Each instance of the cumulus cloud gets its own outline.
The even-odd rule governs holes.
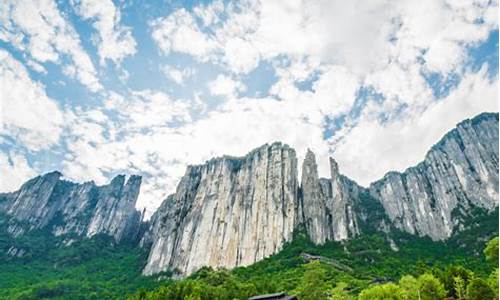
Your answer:
[[[491,16],[498,10],[496,2],[474,1],[468,4],[443,1],[407,1],[395,3],[382,0],[368,3],[364,1],[316,1],[312,2],[294,1],[245,1],[224,5],[218,4],[216,9],[206,6],[195,7],[192,12],[182,9],[156,21],[156,25],[168,21],[169,34],[153,34],[160,49],[190,54],[201,61],[210,61],[225,67],[234,74],[247,73],[256,68],[263,59],[273,63],[278,79],[269,92],[301,113],[294,113],[295,120],[321,128],[326,128],[325,118],[335,118],[352,110],[362,88],[369,88],[381,95],[382,101],[368,101],[359,119],[341,129],[329,142],[328,150],[339,158],[347,173],[365,184],[392,169],[401,169],[423,158],[423,153],[461,118],[465,118],[490,107],[492,99],[496,99],[490,87],[483,91],[479,88],[470,90],[470,97],[482,93],[491,102],[475,102],[476,106],[463,109],[471,99],[457,96],[458,91],[463,90],[476,74],[481,82],[489,82],[484,73],[473,74],[463,67],[467,54],[467,48],[485,40],[490,32],[499,26],[497,20]],[[425,143],[402,149],[397,156],[391,139],[399,140],[401,136],[408,136],[405,140],[421,141],[421,135],[429,131],[429,125],[423,126],[421,131],[412,131],[417,121],[427,115],[439,120],[438,106],[449,102],[447,109],[451,110],[449,121],[443,122],[435,134],[428,134]],[[463,74],[461,85],[445,99],[436,99],[424,75],[438,73],[445,77],[452,73]],[[171,24],[188,24],[191,31],[195,32],[200,45],[207,45],[204,49],[183,48],[182,41],[176,38],[176,29]],[[220,75],[209,85],[213,95],[227,94],[235,97],[235,84],[230,78]],[[300,81],[310,81],[310,89],[306,90],[297,87]],[[266,111],[261,111],[260,122],[266,124]],[[389,163],[378,163],[386,156],[392,157]],[[317,144],[322,144],[322,137],[318,137]],[[229,149],[232,141],[223,144]],[[157,31],[162,27],[153,27]]]
[[[186,101],[174,100],[166,94],[158,91],[148,90],[132,91],[123,94],[111,92],[105,101],[104,106],[97,109],[89,109],[77,108],[66,111],[64,115],[66,126],[64,133],[64,138],[67,150],[62,165],[62,171],[68,179],[79,181],[93,180],[100,184],[106,183],[110,178],[118,173],[139,174],[144,176],[144,183],[141,190],[140,205],[152,208],[157,206],[174,184],[174,179],[178,180],[181,170],[185,168],[186,160],[182,165],[171,153],[175,151],[172,147],[178,147],[180,152],[185,147],[169,143],[171,139],[179,134],[180,129],[175,128],[183,126],[191,121],[189,106]],[[171,172],[172,168],[177,168],[173,176]]]
[[[120,25],[120,11],[115,6],[111,0],[81,0],[76,3],[77,12],[83,19],[92,21],[92,25],[98,31],[98,52],[101,64],[104,64],[106,59],[109,59],[116,63],[121,61],[125,56],[132,55],[136,52],[136,43],[131,33],[131,29]]]
[[[212,95],[219,96],[235,96],[239,92],[243,92],[246,88],[244,84],[239,81],[235,80],[230,77],[219,74],[214,81],[208,83],[209,89]]]
[[[37,175],[34,169],[28,163],[25,156],[19,153],[13,152],[9,154],[7,153],[0,152],[0,174],[8,174],[8,176],[1,176],[0,181],[0,190],[4,192],[9,192],[14,191],[18,189],[22,183],[33,177]]]
[[[280,140],[296,148],[300,162],[307,148],[316,152],[321,176],[328,176],[328,156],[333,155],[338,160],[342,172],[363,184],[379,178],[389,170],[401,170],[423,159],[426,150],[458,122],[486,110],[498,111],[497,75],[493,80],[485,67],[473,72],[466,63],[470,58],[469,48],[483,43],[497,26],[497,1],[377,1],[249,1],[227,2],[216,0],[189,8],[176,8],[168,14],[148,21],[147,26],[158,51],[158,62],[149,57],[138,61],[148,63],[144,70],[124,69],[118,76],[126,86],[121,91],[115,86],[81,107],[65,107],[62,115],[65,121],[61,132],[59,118],[46,119],[35,129],[30,121],[1,116],[12,125],[2,125],[2,134],[16,137],[27,148],[39,150],[51,147],[61,141],[59,150],[64,156],[60,164],[66,177],[78,181],[89,180],[104,183],[117,173],[136,173],[145,176],[138,206],[147,206],[150,212],[175,188],[187,165],[225,154],[241,156],[262,144]],[[45,62],[61,63],[64,74],[76,78],[87,78],[86,86],[92,86],[92,76],[97,77],[92,64],[79,44],[78,35],[52,2],[45,0],[32,5],[19,1],[0,7],[0,38],[21,52],[30,68],[42,75],[52,69]],[[98,54],[102,64],[108,60],[118,63],[128,56],[132,59],[142,54],[141,43],[136,43],[129,28],[121,24],[120,11],[111,1],[97,2],[83,0],[76,3],[77,12],[96,29]],[[6,63],[0,61],[3,79],[2,98],[25,98],[29,101],[13,109],[37,108],[37,104],[46,103],[39,113],[58,108],[46,94],[42,85],[32,80],[24,68],[9,55]],[[146,74],[156,62],[166,79],[165,86],[152,86],[143,78],[137,81],[137,74]],[[431,74],[445,79],[455,76],[457,80],[443,96],[436,94],[428,81]],[[2,152],[1,165],[29,170],[29,163],[10,153]],[[20,85],[11,88],[13,79]]]
[[[211,60],[225,64],[230,71],[246,73],[255,68],[261,59],[270,59],[284,55],[293,57],[308,56],[318,57],[321,61],[345,66],[357,73],[363,74],[382,68],[391,61],[398,60],[402,63],[414,63],[419,59],[424,59],[426,70],[436,72],[449,72],[458,67],[465,57],[465,47],[485,39],[489,31],[499,26],[497,20],[491,17],[497,10],[497,2],[474,1],[466,5],[454,2],[440,1],[405,1],[394,3],[386,0],[370,1],[298,1],[243,1],[223,6],[218,1],[215,9],[211,6],[197,6],[192,13],[182,8],[166,17],[160,18],[153,23],[153,36],[161,50],[182,52],[193,55],[204,61]],[[220,22],[220,15],[228,16]]]
[[[498,83],[496,78],[492,81],[488,78],[487,69],[483,67],[479,73],[467,73],[458,87],[445,98],[431,104],[422,111],[410,110],[398,115],[388,122],[379,116],[391,110],[374,103],[369,105],[356,125],[348,129],[339,142],[335,143],[334,157],[338,160],[342,172],[355,179],[361,184],[366,185],[373,181],[381,178],[387,172],[391,170],[401,171],[423,160],[427,151],[459,122],[485,111],[498,111]]]
[[[216,42],[201,32],[193,15],[188,12],[184,9],[180,9],[169,16],[164,18],[159,18],[151,23],[152,29],[152,36],[159,48],[163,53],[167,54],[171,51],[183,52],[194,56],[203,61],[206,61],[217,46]]]
[[[192,68],[187,67],[182,69],[173,67],[171,66],[165,65],[160,68],[163,73],[164,73],[166,77],[172,80],[176,83],[180,85],[184,85],[186,79],[196,74],[196,70]]]
[[[151,130],[155,127],[173,125],[176,123],[190,122],[189,104],[182,100],[174,100],[168,95],[159,91],[147,90],[141,91],[132,91],[125,97],[116,93],[111,93],[109,99],[105,102],[105,107],[118,113],[120,118],[124,123],[125,128],[130,130],[147,129]]]
[[[70,23],[65,20],[58,9],[56,3],[50,0],[34,1],[7,1],[7,3],[3,3],[0,9],[0,40],[10,43],[20,50],[26,50],[35,61],[41,63],[51,62],[61,64],[63,55],[67,57],[71,60],[68,66],[70,76],[78,80],[92,91],[96,92],[102,88],[97,77],[96,71],[91,60],[85,51],[81,47],[78,35]]]
[[[58,143],[62,132],[63,118],[61,111],[55,101],[46,95],[44,87],[39,83],[33,81],[30,77],[26,69],[20,62],[16,60],[7,52],[0,49],[0,134],[9,136],[15,138],[34,151],[48,148]]]

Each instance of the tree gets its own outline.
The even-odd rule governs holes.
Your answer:
[[[498,265],[499,261],[499,239],[500,238],[496,237],[489,241],[485,249],[484,248],[484,253],[487,259],[496,265]]]
[[[401,289],[403,293],[403,299],[408,300],[419,300],[418,282],[416,278],[410,275],[406,275],[401,278],[399,282],[399,286]]]
[[[441,300],[445,297],[446,293],[444,286],[438,279],[431,274],[424,274],[418,277],[418,286],[419,294],[421,300]]]
[[[401,300],[405,299],[404,294],[400,287],[393,283],[388,283],[386,284],[373,286],[366,289],[361,292],[358,298],[360,300]]]
[[[201,297],[202,289],[199,282],[195,281],[192,281],[190,285],[188,285],[187,289],[189,290],[185,292],[185,294],[184,299],[189,300],[201,300]]]
[[[493,291],[487,283],[487,282],[480,278],[473,278],[467,287],[467,299],[470,300],[490,300],[494,299],[495,296]]]
[[[306,271],[304,274],[302,282],[299,288],[299,299],[304,300],[326,300],[327,296],[326,292],[328,288],[326,281],[326,273],[319,261],[314,261],[306,264]]]
[[[490,287],[493,291],[494,293],[497,297],[498,299],[499,291],[499,271],[498,267],[493,270],[493,272],[489,275],[488,279],[488,283]]]
[[[459,276],[455,276],[457,277],[454,277],[454,290],[457,300],[463,300],[465,299],[466,289],[465,291],[466,286],[465,282],[463,278]]]
[[[331,294],[330,300],[353,300],[354,298],[353,296],[348,293],[346,289],[348,286],[348,284],[343,282],[338,282],[340,283],[337,283],[336,287],[332,289]]]
[[[448,292],[448,296],[456,298],[458,297],[455,287],[456,287],[456,279],[457,277],[461,278],[461,281],[465,287],[466,287],[469,282],[474,276],[473,272],[459,265],[451,265],[446,268],[445,272],[442,273],[442,277],[438,277],[443,284],[445,288]]]

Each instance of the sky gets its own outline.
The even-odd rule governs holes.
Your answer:
[[[7,0],[0,7],[0,191],[14,191],[29,178],[54,170],[60,170],[66,179],[80,182],[92,180],[103,185],[117,174],[138,174],[144,176],[137,206],[151,213],[175,188],[187,165],[200,163],[223,154],[240,156],[266,143],[281,141],[295,148],[300,164],[308,148],[315,152],[321,176],[328,177],[328,156],[338,161],[340,171],[365,187],[391,170],[401,171],[423,160],[428,149],[459,122],[485,111],[498,111],[498,2],[457,0],[347,1],[326,0],[204,1],[117,1],[103,0],[39,1]]]

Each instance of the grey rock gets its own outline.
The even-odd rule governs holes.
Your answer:
[[[329,240],[333,240],[340,241],[359,234],[358,221],[354,211],[354,206],[355,202],[358,197],[360,187],[355,183],[342,176],[339,172],[337,163],[330,157],[330,161],[331,178],[327,179],[318,177],[317,167],[314,154],[308,149],[303,165],[301,186],[303,218],[307,231],[312,241],[317,244],[322,244]]]
[[[369,191],[343,175],[339,171],[337,162],[330,157],[330,167],[331,179],[319,178],[314,154],[309,150],[304,161],[302,172],[301,198],[304,224],[312,241],[317,244],[323,244],[328,240],[342,241],[359,235],[364,231],[371,229],[377,229],[381,231],[387,231],[388,220],[385,215],[380,201],[370,195]]]
[[[299,214],[297,171],[297,163],[295,151],[286,145],[275,143],[271,145],[265,145],[240,158],[226,156],[208,161],[205,165],[189,166],[174,195],[169,196],[151,219],[150,232],[144,236],[142,244],[152,244],[144,274],[151,274],[170,269],[181,275],[189,274],[204,266],[232,268],[251,264],[279,251],[284,243],[291,240],[293,231],[299,222]]]
[[[429,151],[424,161],[402,173],[390,172],[381,180],[374,182],[367,188],[362,187],[340,173],[336,161],[330,158],[331,179],[319,178],[314,154],[308,150],[302,166],[301,186],[298,185],[295,152],[287,146],[277,143],[260,147],[242,158],[224,157],[212,160],[203,165],[189,167],[175,194],[169,196],[153,216],[148,229],[141,242],[142,246],[151,248],[144,274],[152,274],[171,269],[181,276],[189,274],[203,266],[231,268],[250,264],[279,251],[285,242],[291,240],[293,230],[304,225],[313,243],[322,244],[330,240],[342,241],[369,232],[383,232],[394,251],[399,249],[390,235],[392,230],[397,229],[438,240],[446,239],[454,232],[463,228],[463,224],[474,208],[481,208],[489,212],[498,207],[498,114],[483,114],[473,119],[462,122]]]
[[[135,208],[142,178],[138,176],[131,176],[125,184],[125,176],[121,175],[114,178],[109,185],[97,186],[92,182],[78,184],[59,179],[63,175],[58,172],[52,172],[32,179],[25,183],[17,192],[0,194],[0,212],[8,217],[8,232],[16,236],[35,229],[48,228],[55,236],[72,234],[89,237],[102,233],[112,236],[118,241],[136,236],[141,220],[141,215]]]
[[[498,148],[499,144],[498,125],[498,114],[492,114],[484,113],[472,119],[461,122],[427,153],[424,161],[402,173],[390,172],[383,179],[371,184],[370,189],[373,196],[379,199],[383,205],[388,216],[395,227],[410,233],[430,237],[434,240],[444,240],[451,236],[455,229],[462,224],[470,212],[472,207],[479,207],[492,212],[498,205]]]
[[[8,232],[15,236],[37,229],[46,228],[55,235],[65,236],[65,245],[75,242],[75,236],[88,237],[101,233],[113,236],[116,241],[129,240],[139,241],[141,246],[150,251],[143,273],[147,275],[169,270],[180,276],[185,276],[204,266],[230,268],[249,265],[280,251],[285,243],[291,241],[295,229],[304,226],[314,244],[323,244],[328,241],[343,241],[362,234],[384,232],[392,249],[397,252],[398,248],[390,233],[396,229],[420,236],[428,236],[434,240],[445,240],[454,233],[465,228],[467,219],[477,210],[491,212],[498,208],[498,179],[499,145],[498,114],[486,113],[459,124],[430,149],[423,161],[401,173],[389,172],[384,177],[365,188],[341,174],[334,159],[330,158],[330,178],[319,178],[314,154],[308,150],[302,166],[302,178],[299,186],[295,151],[287,145],[279,143],[267,144],[252,151],[243,157],[225,156],[208,161],[204,164],[188,167],[174,194],[168,196],[148,222],[142,222],[143,215],[135,209],[141,182],[140,176],[131,176],[126,183],[123,175],[117,176],[106,186],[97,186],[92,182],[78,184],[62,180],[60,172],[53,172],[29,180],[17,192],[0,194],[0,214],[7,217]],[[10,256],[20,256],[20,249],[8,249]]]

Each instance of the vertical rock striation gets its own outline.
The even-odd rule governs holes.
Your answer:
[[[336,162],[330,157],[330,178],[319,178],[315,155],[308,150],[302,165],[302,179],[299,187],[295,150],[281,143],[266,144],[239,158],[226,156],[208,161],[202,165],[188,167],[175,192],[166,199],[147,223],[141,223],[142,216],[135,208],[142,177],[131,176],[126,183],[123,175],[117,176],[106,186],[97,186],[92,182],[77,184],[62,180],[59,172],[53,172],[29,180],[17,192],[0,194],[0,225],[7,224],[7,231],[16,236],[35,229],[47,229],[55,235],[90,236],[101,233],[112,235],[117,242],[125,239],[140,240],[140,245],[149,250],[149,257],[143,273],[147,275],[169,270],[180,276],[189,274],[204,266],[232,268],[251,264],[279,251],[287,241],[291,241],[293,231],[303,224],[313,243],[322,244],[329,240],[342,241],[364,233],[385,232],[390,240],[390,231],[396,229],[420,236],[428,236],[435,240],[443,240],[465,227],[469,218],[478,211],[489,213],[498,208],[499,135],[497,114],[485,113],[459,124],[430,149],[423,162],[401,173],[390,172],[367,188],[362,187],[340,173]],[[19,249],[8,249],[10,255],[19,256]]]
[[[35,229],[47,229],[55,235],[66,235],[91,236],[101,233],[113,236],[116,241],[135,237],[140,226],[141,215],[135,208],[142,178],[138,176],[131,176],[126,183],[123,175],[116,176],[109,185],[97,186],[92,182],[78,184],[59,179],[63,175],[58,172],[52,172],[32,179],[25,183],[17,192],[0,194],[0,211],[8,217],[8,231],[16,236]]]
[[[443,240],[451,236],[454,230],[461,227],[464,221],[471,211],[471,207],[480,207],[489,212],[498,206],[498,165],[499,153],[498,114],[484,113],[470,120],[466,120],[459,124],[428,152],[423,162],[414,167],[407,169],[404,173],[392,172],[388,173],[383,179],[371,184],[370,189],[372,195],[380,200],[394,226],[410,233],[430,237],[434,240]]]
[[[322,244],[330,240],[342,241],[360,234],[378,231],[389,234],[394,228],[436,240],[446,239],[455,231],[461,229],[476,207],[490,212],[498,207],[498,114],[482,114],[473,119],[462,122],[431,149],[422,163],[401,173],[390,172],[382,179],[365,188],[340,174],[335,160],[330,159],[331,179],[319,178],[314,154],[308,150],[302,166],[301,186],[297,184],[296,162],[294,150],[280,144],[266,145],[251,152],[243,158],[224,157],[212,160],[203,165],[190,167],[181,181],[175,194],[169,196],[152,218],[149,230],[143,238],[142,245],[151,245],[150,255],[143,273],[151,274],[166,270],[173,270],[184,276],[203,266],[232,268],[253,263],[280,250],[284,242],[289,241],[295,228],[303,224],[314,243]]]
[[[189,274],[203,266],[224,267],[229,268],[251,264],[279,251],[285,242],[291,240],[293,231],[298,223],[300,214],[298,201],[297,164],[295,150],[278,142],[271,145],[265,145],[251,152],[242,158],[228,157],[213,159],[203,165],[189,166],[174,195],[169,196],[152,218],[150,232],[143,239],[142,244],[151,243],[151,248],[144,274],[151,274],[168,269],[177,271],[181,275]]]
[[[317,167],[314,154],[308,150],[302,167],[301,198],[304,224],[309,235],[312,241],[317,244],[323,244],[329,240],[341,241],[358,235],[367,227],[383,228],[385,222],[381,205],[379,201],[370,196],[367,190],[339,173],[338,165],[334,159],[330,157],[330,167],[331,179],[318,178]]]

